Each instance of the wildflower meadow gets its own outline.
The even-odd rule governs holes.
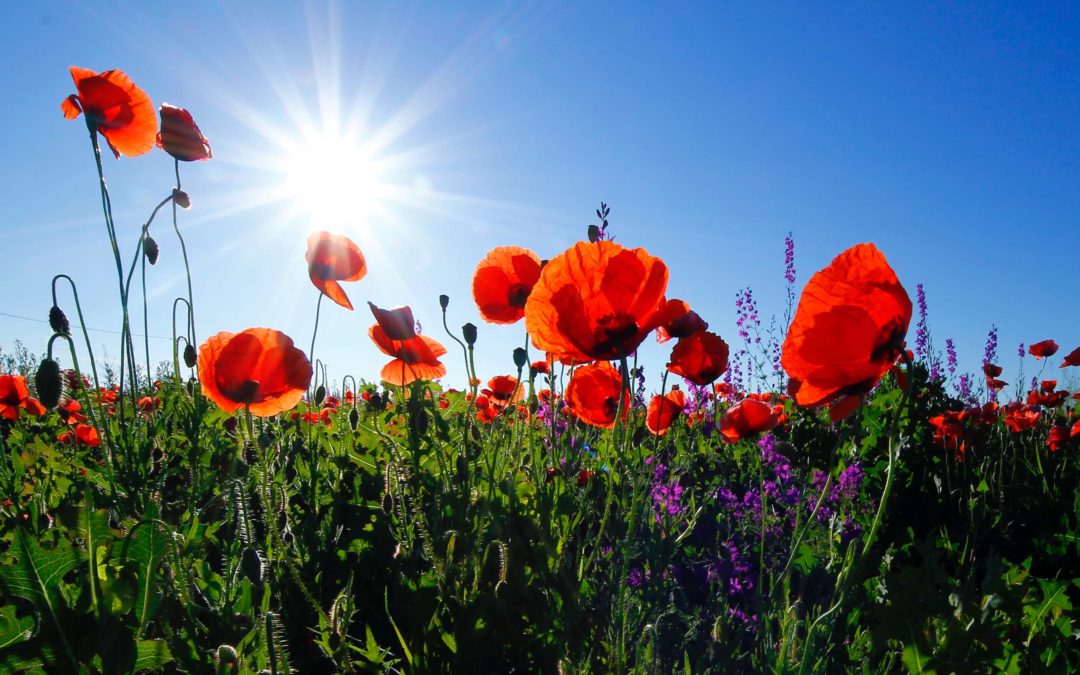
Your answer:
[[[1018,376],[990,333],[980,372],[964,372],[951,340],[936,341],[928,328],[925,289],[899,277],[875,243],[854,241],[803,283],[796,271],[796,236],[777,243],[776,270],[786,281],[787,307],[760,307],[750,288],[736,289],[737,325],[722,326],[695,311],[695,298],[671,298],[668,281],[688,273],[649,253],[650,241],[626,241],[608,204],[600,203],[591,226],[569,227],[549,259],[514,243],[474,252],[472,288],[431,288],[443,315],[417,317],[409,306],[382,307],[365,300],[365,280],[377,259],[341,232],[311,231],[296,283],[313,283],[310,334],[288,335],[271,326],[213,326],[200,319],[188,260],[207,253],[184,244],[184,215],[199,202],[181,181],[214,161],[212,145],[189,110],[152,100],[124,71],[71,68],[74,90],[54,112],[88,131],[66,159],[95,167],[110,257],[85,262],[116,272],[117,363],[95,357],[85,326],[75,270],[56,269],[52,288],[39,289],[53,337],[0,359],[0,672],[388,673],[566,673],[1069,672],[1080,668],[1080,414],[1080,347],[1034,333],[1017,354],[1036,370]],[[321,314],[354,311],[386,362],[370,372],[335,372],[319,360]],[[163,250],[184,261],[185,291],[170,303],[171,360],[155,369],[147,342],[146,282]],[[131,185],[107,180],[110,166],[154,151],[173,157],[173,175],[139,177],[161,194],[138,228],[114,220],[111,198]],[[479,372],[476,355],[486,348],[479,327],[523,335],[506,372]],[[667,363],[645,363],[638,354],[645,341],[662,344]],[[468,373],[461,381],[446,375],[451,361]]]

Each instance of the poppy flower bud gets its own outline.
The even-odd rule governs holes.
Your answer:
[[[588,240],[592,243],[597,243],[600,239],[600,229],[597,225],[593,224],[588,226]]]
[[[35,382],[39,401],[48,409],[55,408],[59,403],[62,392],[62,384],[60,368],[56,361],[46,357],[41,363],[35,375]]]
[[[212,156],[212,151],[208,142],[193,119],[192,115],[185,109],[165,103],[161,105],[159,112],[161,120],[160,131],[157,136],[157,146],[178,160],[187,162],[209,160]]]
[[[357,430],[359,418],[359,414],[357,408],[352,408],[349,413],[348,418],[349,423],[351,428],[354,432]]]
[[[194,368],[197,364],[197,353],[195,347],[190,344],[185,346],[183,354],[184,363],[189,368]]]
[[[53,305],[49,312],[49,324],[53,331],[60,334],[70,336],[70,323],[63,311],[58,306]]]
[[[524,368],[528,363],[528,355],[525,349],[520,347],[516,347],[513,352],[513,359],[516,367],[520,369]]]
[[[326,396],[326,390],[325,386],[321,385],[316,388],[314,396],[314,402],[316,406],[321,406]]]
[[[257,549],[253,547],[248,547],[243,552],[240,564],[241,571],[252,583],[257,585],[262,583],[263,573],[263,561]]]
[[[155,240],[148,234],[143,241],[143,251],[147,260],[151,265],[155,265],[159,256],[159,247]]]
[[[442,293],[439,297],[439,302],[440,306],[443,310],[447,309],[449,302],[449,297]]]
[[[216,649],[215,660],[220,672],[233,672],[238,666],[238,656],[235,648],[227,644],[223,644]]]
[[[477,338],[477,327],[471,323],[466,323],[462,328],[463,337],[468,345],[472,347],[475,343]]]
[[[174,189],[172,195],[174,203],[184,209],[190,209],[191,205],[190,197],[185,191],[178,189]]]

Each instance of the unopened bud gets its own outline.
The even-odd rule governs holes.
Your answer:
[[[184,209],[188,209],[191,207],[191,203],[189,195],[185,191],[178,189],[173,189],[173,200],[176,205]]]
[[[143,251],[148,262],[152,265],[156,264],[159,256],[159,247],[155,240],[148,234],[143,241]]]
[[[64,312],[58,306],[53,305],[49,312],[49,325],[55,333],[59,333],[66,336],[70,336],[70,324]]]
[[[185,364],[188,368],[194,368],[197,364],[197,353],[195,347],[190,344],[186,344],[183,354],[183,357]]]
[[[528,363],[528,355],[525,349],[521,347],[516,347],[513,352],[513,358],[515,365],[519,370],[524,368]]]
[[[218,647],[215,654],[215,660],[218,666],[220,672],[233,672],[235,668],[239,666],[239,660],[235,648],[227,644],[223,644]]]
[[[588,226],[588,240],[593,243],[599,242],[600,238],[600,229],[597,225],[593,224]]]
[[[471,347],[475,344],[477,337],[477,327],[471,323],[466,323],[462,328],[462,332],[466,343]]]
[[[350,410],[348,418],[349,423],[351,428],[354,433],[357,429],[359,420],[359,415],[358,411],[355,407]]]
[[[55,408],[59,403],[62,392],[62,382],[60,369],[57,362],[49,358],[44,358],[41,363],[35,375],[35,382],[38,398],[42,405],[49,409]]]
[[[442,293],[439,297],[439,303],[442,309],[445,310],[447,309],[449,302],[449,297]]]
[[[314,396],[314,402],[316,406],[321,406],[326,396],[326,390],[325,386],[321,385],[316,388]]]

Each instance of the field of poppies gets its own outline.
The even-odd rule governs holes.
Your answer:
[[[776,672],[1067,672],[1080,667],[1080,394],[1062,385],[1080,363],[1080,347],[1063,356],[1046,335],[1023,351],[1040,370],[1009,401],[992,331],[978,377],[960,372],[951,340],[938,352],[930,339],[921,286],[914,300],[874,244],[854,244],[797,289],[792,238],[785,243],[789,306],[780,330],[766,331],[750,292],[738,296],[739,324],[724,338],[685,301],[667,297],[669,268],[645,249],[613,240],[604,203],[584,237],[547,261],[517,245],[478,253],[468,314],[490,324],[524,324],[530,344],[514,351],[515,373],[476,373],[477,329],[447,326],[448,297],[441,295],[443,336],[422,333],[409,307],[375,307],[368,335],[389,360],[379,373],[333,374],[313,362],[323,299],[354,309],[344,284],[366,276],[365,254],[347,237],[326,231],[310,234],[306,262],[319,298],[308,352],[279,330],[260,326],[196,339],[193,285],[174,304],[173,359],[154,373],[145,347],[133,339],[134,279],[158,258],[156,217],[167,212],[186,264],[180,217],[190,201],[180,186],[181,163],[211,159],[211,149],[188,110],[152,102],[123,72],[71,69],[77,91],[62,103],[63,116],[85,120],[100,181],[103,215],[117,270],[122,345],[118,366],[95,360],[72,279],[57,271],[44,354],[0,353],[0,672]],[[136,234],[115,228],[100,146],[102,139],[117,158],[164,150],[176,159],[176,186]],[[671,345],[663,381],[646,381],[636,351],[646,339]],[[444,360],[464,363],[468,381],[447,382]]]

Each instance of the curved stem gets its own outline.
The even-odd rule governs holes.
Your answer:
[[[318,373],[314,370],[315,366],[315,362],[313,357],[316,338],[318,329],[321,306],[321,302],[326,293],[320,292],[320,293],[317,303],[313,334],[311,344],[308,355],[308,359],[312,364],[315,376],[313,379],[313,384],[318,378]],[[313,387],[308,391],[313,391],[315,387]]]
[[[57,301],[56,284],[59,279],[63,279],[67,280],[72,290],[81,329],[83,333],[84,339],[91,365],[95,389],[100,389],[100,385],[91,344],[82,311],[75,282],[66,274],[59,274],[53,277],[52,288],[53,306],[58,305]],[[79,372],[76,366],[76,372]],[[81,379],[81,373],[79,375]]]
[[[172,212],[173,218],[173,227],[181,246],[182,257],[184,262],[188,291],[188,303],[190,315],[190,344],[198,344],[195,331],[193,305],[193,291],[192,280],[185,241],[179,229],[177,214],[177,206],[175,200],[173,200]],[[174,166],[176,181],[176,191],[181,190],[181,185],[179,169],[179,160],[174,160]]]

